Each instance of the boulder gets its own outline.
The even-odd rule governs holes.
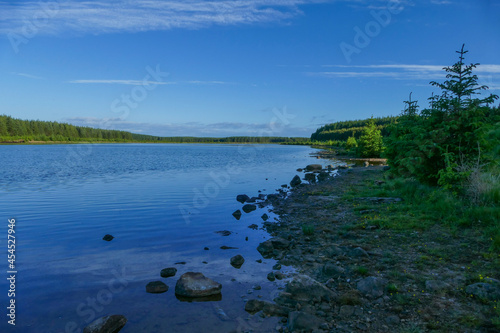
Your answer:
[[[244,194],[239,194],[241,195],[237,195],[236,200],[241,203],[245,203],[248,199],[250,199],[248,195]]]
[[[259,245],[257,248],[258,252],[265,258],[269,258],[272,257],[274,249],[274,248],[273,244],[271,240],[267,240],[259,244]]]
[[[248,204],[244,205],[242,209],[245,213],[249,213],[256,210],[256,205],[252,204]]]
[[[298,311],[294,311],[289,313],[288,320],[288,328],[290,332],[303,331],[309,332],[317,329],[325,323],[325,321],[319,318],[314,315],[307,313]]]
[[[235,255],[237,256],[233,256],[230,260],[230,264],[234,267],[239,269],[243,264],[245,260],[244,260],[243,256],[239,255]]]
[[[187,272],[182,275],[177,282],[175,288],[175,294],[186,297],[202,297],[220,294],[221,293],[222,285],[206,277],[200,272]]]
[[[175,276],[177,272],[177,269],[173,267],[169,267],[169,268],[162,269],[160,275],[161,273],[161,277],[168,277]]]
[[[238,220],[241,218],[242,214],[240,210],[237,210],[231,214]]]
[[[302,181],[301,180],[299,176],[297,175],[295,175],[291,181],[290,184],[291,187],[295,187],[301,184]]]
[[[350,256],[353,257],[357,258],[364,257],[369,257],[369,255],[365,250],[360,247],[357,247],[350,251]]]
[[[271,241],[272,246],[276,249],[285,249],[289,247],[290,243],[289,241],[282,238],[272,238]]]
[[[110,235],[111,234],[106,234],[103,238],[103,240],[108,241],[110,241],[114,239],[114,236]]]
[[[83,333],[116,333],[120,331],[124,327],[127,322],[127,320],[124,316],[120,315],[110,315],[112,316],[107,316],[99,318],[88,325],[88,326],[84,328]]]
[[[146,286],[146,292],[151,293],[163,293],[167,291],[168,291],[168,286],[164,283],[160,281],[155,281],[153,282],[149,282]]]
[[[285,291],[286,292],[292,295],[292,299],[299,301],[303,301],[307,302],[315,298],[319,298],[326,301],[329,301],[337,298],[337,294],[333,291],[324,285],[308,276],[299,274],[294,277],[287,285]]]
[[[323,275],[324,275],[329,278],[337,278],[341,276],[345,271],[345,269],[332,263],[327,263],[323,266],[322,271]]]
[[[388,281],[382,278],[370,276],[361,280],[357,284],[357,289],[365,296],[373,298],[377,298],[383,295],[385,286],[387,285]]]
[[[309,182],[311,183],[315,183],[316,181],[316,175],[313,173],[307,173],[304,175],[304,179]]]
[[[261,311],[264,307],[266,302],[261,300],[251,299],[253,300],[249,300],[245,305],[245,311],[249,312],[250,314],[254,314],[257,312]]]
[[[263,221],[267,221],[269,218],[269,216],[268,215],[264,213],[261,217]]]
[[[306,168],[307,171],[321,171],[323,167],[322,166],[321,164],[309,164],[311,165],[307,165]]]
[[[440,280],[428,280],[426,281],[425,282],[425,289],[430,292],[437,292],[444,291],[452,288],[451,287],[448,283]]]
[[[466,293],[474,296],[484,300],[495,301],[500,300],[500,284],[494,283],[486,283],[475,283],[470,285],[466,287]]]

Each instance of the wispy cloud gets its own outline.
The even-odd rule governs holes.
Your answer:
[[[23,73],[12,72],[11,74],[24,77],[32,79],[36,79],[38,80],[40,79],[44,79],[41,77],[29,74]]]
[[[63,121],[74,125],[128,131],[134,133],[162,136],[191,136],[204,137],[251,136],[298,136],[309,137],[314,128],[308,127],[281,126],[273,123],[253,123],[231,122],[206,123],[196,122],[174,123],[145,123],[125,121],[119,118],[74,117],[63,119]]]
[[[360,65],[356,66],[340,65],[323,65],[322,68],[334,68],[338,70],[334,71],[305,72],[309,76],[316,76],[328,78],[386,78],[402,80],[435,80],[444,79],[445,75],[443,69],[446,66],[438,65],[399,64],[385,64],[383,65]],[[485,64],[477,67],[474,71],[478,76],[481,81],[489,81],[491,82],[500,80],[500,65],[492,64]]]
[[[176,82],[172,81],[167,82],[159,81],[130,80],[108,79],[81,79],[79,80],[73,80],[67,81],[67,83],[80,84],[107,84],[132,85],[136,86],[141,85],[174,85],[178,84],[199,85],[216,85],[235,84],[231,82],[217,81],[202,81],[198,80],[186,81],[180,81]]]
[[[71,81],[67,81],[68,83],[83,84],[111,84],[132,85],[160,85],[175,84],[172,82],[150,81],[136,80],[73,80]]]
[[[199,0],[170,0],[165,1],[155,0],[130,1],[126,0],[104,1],[57,1],[51,2],[51,6],[43,6],[42,2],[29,1],[16,3],[12,2],[0,2],[0,34],[15,33],[21,33],[29,21],[33,18],[33,23],[37,23],[38,33],[55,34],[71,31],[96,34],[119,32],[136,32],[182,28],[195,29],[215,25],[253,24],[284,21],[302,14],[298,6],[333,1],[329,0],[216,0],[209,1]],[[47,17],[47,20],[35,20],[36,17]]]

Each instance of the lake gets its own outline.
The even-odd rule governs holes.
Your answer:
[[[261,297],[270,301],[284,281],[270,282],[265,279],[274,264],[273,260],[255,261],[262,257],[256,250],[257,245],[269,237],[264,231],[248,229],[249,224],[262,225],[261,215],[266,212],[273,220],[275,216],[265,208],[245,214],[237,221],[231,214],[243,205],[236,201],[236,194],[256,195],[274,193],[282,184],[289,183],[298,168],[313,163],[331,164],[331,161],[312,159],[313,148],[302,146],[256,145],[149,144],[86,144],[82,145],[5,145],[0,147],[0,211],[3,223],[0,245],[7,255],[7,220],[15,218],[16,256],[16,332],[79,332],[93,319],[112,314],[122,314],[129,320],[121,332],[220,332],[274,329],[277,318],[262,321],[244,312],[245,299]],[[200,272],[222,284],[222,300],[215,302],[186,302],[178,300],[173,292],[179,275],[189,271]],[[8,281],[4,277],[0,281],[3,310],[0,332],[10,331],[6,315]],[[170,289],[164,294],[150,294],[145,291],[146,283],[161,279]],[[246,261],[240,269],[233,268],[228,262],[235,254],[242,254]],[[160,278],[160,270],[167,267],[177,267],[176,277]],[[0,265],[7,278],[8,264],[6,254]],[[214,232],[227,229],[233,233],[226,237]],[[116,238],[108,243],[101,238],[109,233]],[[220,250],[222,245],[238,247],[238,250]],[[254,285],[260,285],[262,290],[252,290]]]

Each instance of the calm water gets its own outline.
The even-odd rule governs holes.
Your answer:
[[[238,221],[230,214],[243,206],[235,200],[237,194],[257,195],[260,189],[263,194],[272,193],[296,174],[295,169],[311,163],[322,163],[308,155],[315,150],[309,147],[268,145],[185,145],[102,144],[98,145],[78,145],[0,146],[0,215],[3,220],[0,239],[3,256],[0,267],[3,276],[7,277],[7,219],[16,218],[16,268],[18,272],[16,284],[16,327],[14,331],[7,323],[6,311],[8,286],[5,277],[0,280],[2,306],[0,332],[78,332],[95,318],[111,314],[123,314],[129,319],[122,332],[225,332],[250,329],[264,331],[275,327],[272,319],[263,323],[244,312],[244,300],[262,295],[264,299],[271,299],[280,284],[268,282],[265,275],[272,270],[273,260],[256,263],[260,256],[255,247],[268,235],[261,230],[255,231],[247,228],[251,223],[262,224],[261,216],[268,209],[261,209],[245,215]],[[223,284],[222,300],[217,302],[181,302],[175,297],[174,288],[178,277],[186,271],[199,271]],[[145,284],[161,279],[170,287],[169,291],[162,294],[145,293]],[[230,267],[229,258],[240,253],[247,259],[241,269]],[[177,276],[165,279],[160,277],[160,269],[177,266]],[[214,231],[229,230],[234,233],[225,238]],[[112,242],[105,242],[101,238],[108,233],[116,237]],[[262,291],[247,292],[255,283],[262,286]],[[234,246],[239,250],[219,250],[221,245]],[[184,260],[186,265],[173,265]]]

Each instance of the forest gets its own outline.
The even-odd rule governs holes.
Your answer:
[[[35,120],[24,120],[18,119],[5,115],[0,115],[0,143],[25,143],[48,142],[67,142],[71,143],[86,142],[134,142],[157,143],[278,143],[298,143],[307,141],[307,138],[293,137],[259,137],[243,136],[219,138],[205,137],[164,137],[132,133],[124,131],[92,128],[72,125],[71,124],[54,122]]]

